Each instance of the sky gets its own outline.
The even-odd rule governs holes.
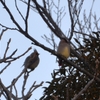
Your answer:
[[[44,82],[43,86],[41,87],[40,87],[33,92],[33,95],[31,99],[29,100],[33,100],[37,99],[38,100],[43,94],[43,88],[42,87],[46,86],[48,86],[49,85],[45,83],[46,81],[50,81],[52,79],[51,77],[51,73],[52,73],[54,69],[59,69],[59,67],[56,61],[56,57],[50,53],[46,51],[45,51],[41,48],[31,44],[32,41],[31,41],[21,34],[19,32],[11,30],[9,30],[4,33],[4,34],[1,41],[0,42],[0,58],[2,58],[5,51],[6,46],[9,39],[10,37],[11,39],[11,41],[7,55],[8,56],[16,49],[18,49],[17,53],[13,56],[15,57],[22,54],[24,52],[31,46],[32,46],[32,48],[29,52],[19,59],[18,59],[11,64],[3,73],[4,74],[0,75],[1,79],[5,86],[7,86],[11,84],[12,79],[17,77],[20,73],[22,71],[23,67],[20,67],[23,65],[25,58],[33,52],[34,48],[39,52],[40,62],[37,68],[32,72],[31,71],[26,87],[26,91],[31,86],[34,81],[36,81],[36,85],[37,84],[41,83],[41,81],[45,81]],[[29,24],[29,34],[33,37],[38,41],[46,46],[51,48],[52,49],[53,49],[51,45],[46,42],[41,36],[46,35],[49,37],[51,33],[50,29],[49,29],[40,16],[40,15],[32,10],[31,9],[28,22]],[[67,4],[67,1],[64,1],[60,3],[61,7],[65,7],[66,14],[63,19],[62,21],[61,28],[63,32],[67,35],[68,32],[70,27],[70,21]],[[16,27],[10,19],[9,15],[7,13],[3,7],[1,3],[0,4],[0,12],[2,12],[2,14],[0,14],[0,23],[8,27],[14,28]],[[14,4],[14,0],[10,0],[12,1],[10,2],[6,0],[6,3],[9,8],[13,14],[15,19],[16,19],[22,28],[24,28],[24,23],[21,18],[16,9]],[[100,1],[98,1],[96,0],[94,4],[93,11],[93,15],[94,13],[97,15],[97,19],[99,18],[100,10],[98,9],[100,4]],[[83,7],[83,11],[85,8],[87,16],[89,15],[89,11],[92,3],[87,0],[85,0]],[[18,6],[24,17],[25,15],[26,9],[26,5],[24,4],[19,0],[17,0],[18,2]],[[21,85],[23,81],[23,76],[22,76],[17,83],[16,86],[19,92],[20,91],[21,91]],[[4,68],[5,64],[4,63],[0,65],[0,69]],[[56,42],[58,46],[59,40],[56,36],[55,36]],[[55,20],[56,18],[56,16],[53,11],[52,15],[54,18]],[[40,4],[42,0],[38,0]],[[2,28],[3,27],[0,27],[0,33]],[[3,100],[5,99],[2,96]],[[21,92],[18,94],[20,95]],[[57,2],[56,3],[57,5]],[[82,15],[81,16],[82,18]]]

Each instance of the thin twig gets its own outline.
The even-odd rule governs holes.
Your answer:
[[[36,83],[36,81],[35,81],[28,91],[26,95],[27,98],[30,98],[32,94],[33,91],[39,87],[42,86],[42,85],[44,82],[39,83],[41,84],[35,85]]]
[[[9,14],[11,19],[15,25],[19,28],[20,31],[24,31],[23,30],[14,18],[14,17],[7,6],[6,5],[4,1],[2,0],[1,1],[2,6],[3,5],[5,9],[8,13]]]
[[[3,71],[11,64],[9,61],[8,63],[0,72],[0,74],[4,72]]]
[[[6,29],[3,29],[0,35],[0,41],[5,31],[7,31],[7,27]]]
[[[22,54],[16,57],[12,57],[15,53],[17,50],[17,48],[10,56],[3,59],[0,59],[0,63],[5,62],[6,63],[14,61],[17,59],[18,59],[23,56],[31,49],[33,48],[31,47],[29,47],[27,51],[26,51]]]
[[[30,0],[28,0],[27,9],[25,21],[25,31],[27,34],[28,30],[28,20],[30,7]]]
[[[24,97],[25,86],[28,78],[29,74],[25,72],[24,75],[24,79],[22,87],[22,97]]]
[[[18,91],[15,85],[14,84],[14,89],[16,94],[16,98],[18,98]]]
[[[17,1],[15,0],[15,5],[18,12],[19,13],[23,20],[26,20],[24,18],[17,5]]]
[[[8,51],[11,40],[11,38],[10,38],[7,44],[7,45],[4,55],[3,59],[7,58],[6,57],[7,51]]]
[[[15,30],[20,31],[16,28],[11,28],[1,24],[0,22],[0,26],[2,26],[4,28],[11,30]]]

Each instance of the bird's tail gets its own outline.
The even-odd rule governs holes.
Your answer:
[[[59,66],[62,66],[62,59],[60,59],[58,60]]]

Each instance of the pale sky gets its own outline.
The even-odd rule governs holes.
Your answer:
[[[15,49],[19,49],[18,50],[15,56],[17,56],[21,54],[26,51],[28,47],[32,46],[33,50],[32,48],[26,55],[15,61],[5,70],[1,76],[1,79],[5,86],[7,86],[11,84],[12,79],[17,77],[22,70],[24,68],[20,66],[22,66],[26,57],[31,53],[32,53],[35,47],[40,54],[40,63],[36,69],[32,72],[31,72],[26,86],[26,90],[30,88],[31,85],[35,80],[37,84],[41,83],[41,81],[45,81],[44,82],[43,86],[36,89],[33,93],[33,95],[30,100],[34,100],[36,99],[38,100],[43,94],[43,89],[41,88],[44,86],[45,86],[49,85],[45,83],[46,81],[50,81],[52,79],[51,77],[51,73],[52,73],[54,69],[58,69],[59,67],[57,63],[56,62],[56,57],[48,52],[43,50],[42,48],[32,45],[30,40],[29,40],[25,37],[16,31],[9,31],[5,32],[2,38],[0,45],[0,57],[1,59],[3,55],[9,38],[11,38],[11,41],[8,53],[7,52],[8,57]],[[48,47],[53,48],[40,36],[46,35],[49,37],[51,33],[51,32],[47,26],[43,21],[39,14],[31,10],[30,12],[29,21],[29,34],[41,43]],[[62,3],[61,1],[61,6],[65,6],[66,14],[67,15],[63,18],[61,26],[62,31],[67,35],[67,33],[70,27],[69,15],[67,5],[67,1],[63,1]],[[2,14],[0,14],[0,23],[1,23],[6,26],[13,28],[15,28],[15,26],[10,19],[9,15],[7,13],[0,3],[0,12],[2,12]],[[10,2],[6,0],[7,1],[6,3],[8,7],[9,7],[15,18],[21,26],[23,29],[24,27],[24,23],[21,18],[18,14],[15,8],[14,4],[14,0],[11,0]],[[94,4],[93,10],[93,14],[96,13],[97,15],[97,20],[100,16],[100,11],[99,9],[100,1],[96,0]],[[91,3],[88,1],[90,0],[85,0],[83,8],[84,10],[85,8],[87,16],[89,15],[89,11],[91,6]],[[23,15],[25,15],[26,9],[26,5],[21,2],[19,2],[18,5]],[[18,91],[20,91],[19,94],[20,96],[21,89],[21,85],[23,81],[23,77],[21,77],[17,83],[16,86]],[[56,42],[57,44],[59,43],[59,39],[56,38]],[[6,64],[1,64],[1,70],[5,65]],[[56,17],[54,13],[52,13],[55,18],[56,20]],[[42,0],[37,0],[41,3]],[[0,30],[1,32],[1,28],[0,26]],[[16,0],[19,1],[21,0]],[[82,17],[81,15],[80,17]],[[3,98],[2,100],[4,100]]]

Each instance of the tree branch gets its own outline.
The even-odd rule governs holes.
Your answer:
[[[3,0],[1,0],[1,2],[4,7],[8,13],[10,17],[13,22],[19,29],[19,30],[23,31],[23,30],[14,18],[12,14],[6,5],[4,1],[3,3]]]
[[[30,7],[30,0],[28,0],[27,9],[25,21],[25,31],[27,34],[28,30],[28,19]]]

